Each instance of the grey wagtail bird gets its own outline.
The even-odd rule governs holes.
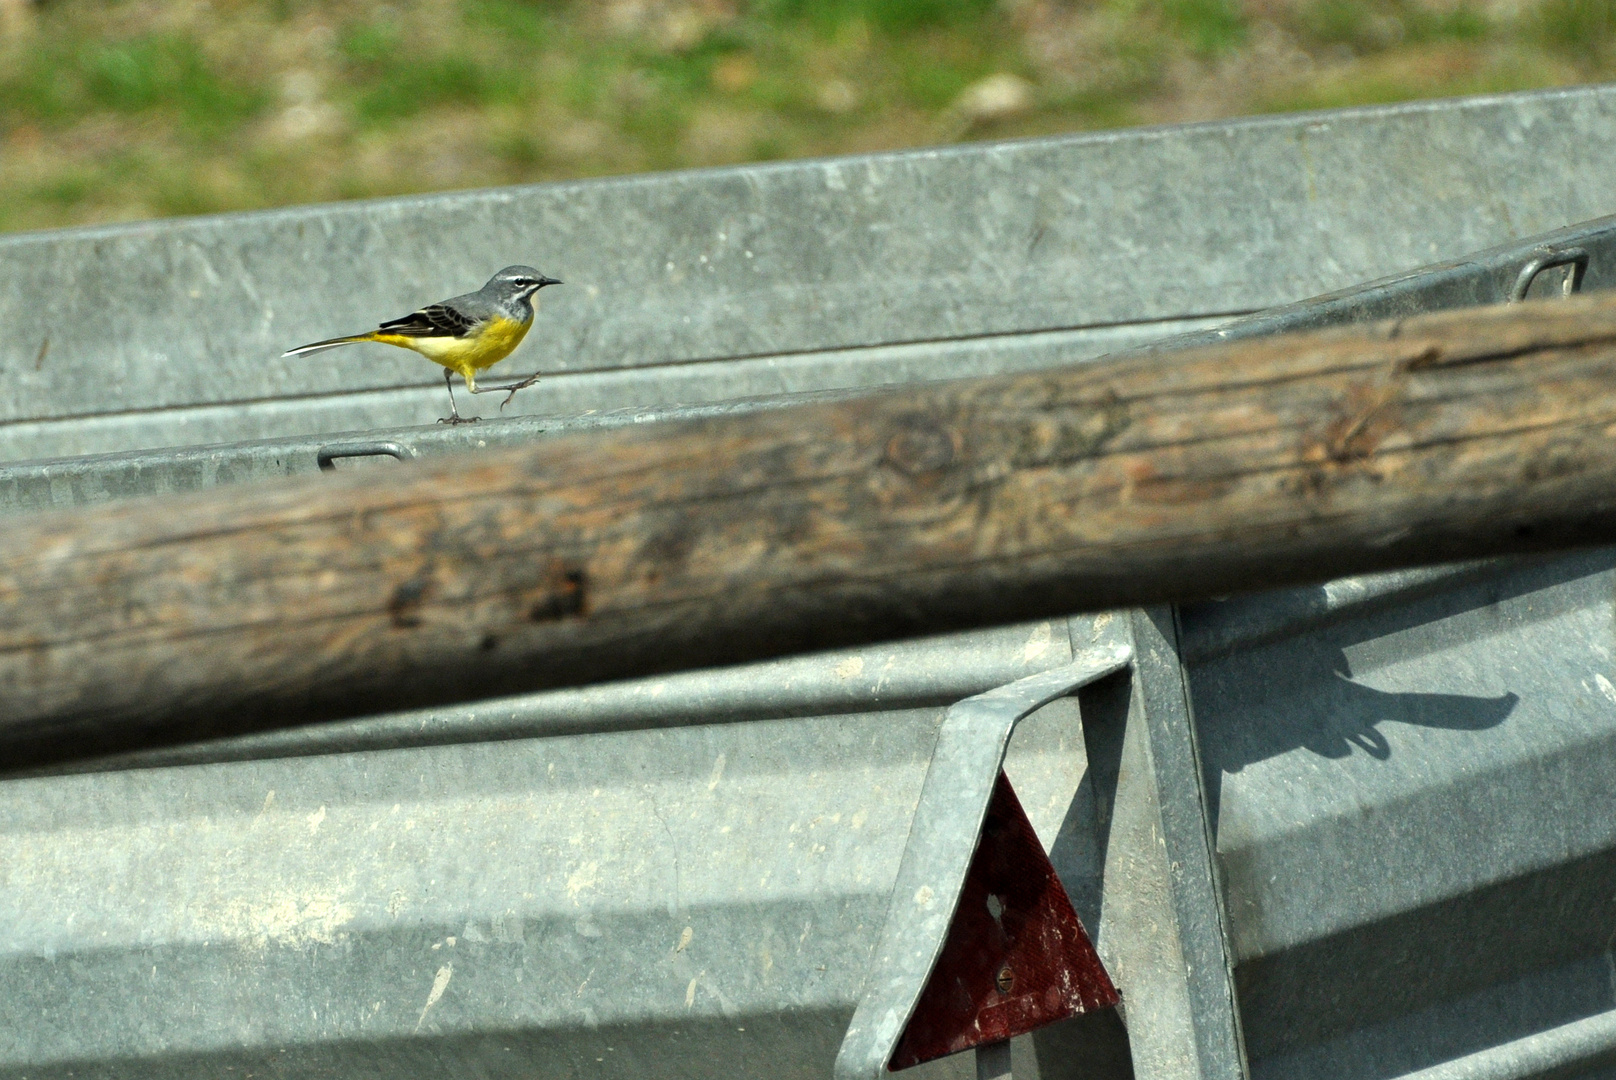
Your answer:
[[[538,382],[539,373],[507,386],[477,388],[475,374],[505,359],[523,340],[534,320],[533,296],[544,287],[563,283],[524,265],[512,265],[498,272],[480,290],[429,305],[401,318],[385,322],[372,332],[320,341],[290,349],[283,356],[303,356],[354,343],[377,342],[410,349],[443,366],[451,404],[451,416],[439,422],[457,424],[465,421],[458,413],[452,387],[452,374],[461,374],[470,393],[507,392],[506,404],[517,391]]]

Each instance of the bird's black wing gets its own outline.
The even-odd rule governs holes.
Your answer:
[[[406,337],[464,337],[473,328],[474,320],[459,311],[441,304],[434,304],[397,319],[382,323],[378,330]]]

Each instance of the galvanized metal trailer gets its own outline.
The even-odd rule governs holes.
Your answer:
[[[1013,721],[1005,767],[1125,1002],[1016,1040],[1015,1075],[1392,1078],[1568,1076],[1609,1072],[1616,1059],[1616,724],[1611,551],[1360,578],[1172,610],[1113,613],[146,752],[0,781],[0,1077],[827,1075],[880,1073],[898,1031],[851,1018],[907,1015],[949,920],[904,914],[914,880],[960,882]],[[1616,151],[1616,89],[1592,89],[5,238],[0,363],[16,390],[0,407],[0,501],[12,512],[351,465],[350,457],[406,457],[706,411],[773,407],[781,395],[1066,363],[1182,333],[1257,333],[1616,282],[1616,224],[1606,184]],[[527,351],[552,377],[512,403],[531,415],[456,429],[410,428],[439,414],[437,379],[413,357],[333,354],[319,366],[274,359],[285,345],[399,312],[520,258],[566,278]],[[966,1055],[920,1066],[919,1076],[970,1071]],[[1397,274],[1308,305],[1287,303]]]

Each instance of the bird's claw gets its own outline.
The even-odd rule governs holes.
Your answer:
[[[500,389],[508,391],[507,395],[500,403],[499,409],[502,413],[505,407],[514,397],[516,393],[520,390],[536,384],[540,379],[540,375],[537,373],[520,382]]]

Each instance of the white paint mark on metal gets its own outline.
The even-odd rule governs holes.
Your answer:
[[[284,945],[334,944],[340,929],[356,917],[352,908],[337,895],[279,893],[265,896],[228,898],[199,904],[190,912],[199,933],[206,937],[237,941],[261,950],[271,944]]]
[[[709,779],[708,786],[709,791],[716,789],[722,777],[726,763],[726,753],[720,753],[716,759]]]
[[[674,951],[676,953],[683,952],[690,944],[693,939],[693,928],[688,926],[683,929]]]
[[[437,971],[426,1001],[422,1009],[415,1028],[416,1033],[420,1031],[427,1014],[441,998],[452,977],[452,963],[446,963]]]
[[[317,811],[308,816],[309,831],[313,833],[317,831],[326,818],[327,814],[326,806],[322,804]]]
[[[593,888],[599,881],[599,863],[593,861],[584,864],[568,876],[565,887],[569,897],[576,897],[585,890]]]
[[[1049,651],[1053,641],[1053,629],[1050,622],[1042,622],[1035,627],[1024,646],[1023,655],[1023,663],[1030,664],[1042,657]]]

